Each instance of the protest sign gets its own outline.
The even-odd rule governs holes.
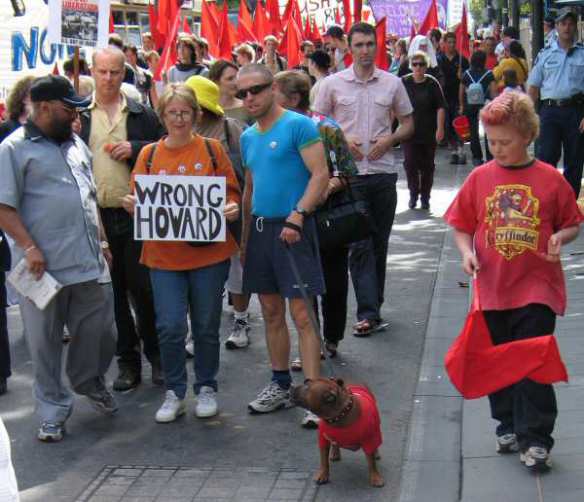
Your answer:
[[[369,2],[375,18],[378,21],[386,16],[386,25],[387,33],[395,34],[400,37],[406,37],[410,35],[411,31],[412,23],[419,25],[424,19],[433,0],[370,0]],[[447,17],[447,11],[449,0],[437,0],[436,4],[437,6],[440,28],[446,29]]]
[[[49,25],[48,32],[50,40],[56,43],[67,44],[71,46],[100,48],[107,46],[109,31],[110,0],[49,0]]]
[[[226,182],[224,177],[203,176],[136,175],[135,180],[135,188],[136,204],[134,214],[134,236],[136,240],[187,241],[210,242],[224,242],[226,238],[226,222],[223,212],[226,199]]]

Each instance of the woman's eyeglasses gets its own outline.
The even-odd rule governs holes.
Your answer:
[[[165,112],[166,117],[171,119],[176,120],[180,119],[184,121],[188,120],[192,117],[193,113],[193,112],[189,110],[187,111],[169,111]]]
[[[271,81],[270,83],[261,84],[253,86],[246,89],[242,89],[238,90],[236,94],[235,93],[236,98],[242,100],[246,98],[249,92],[253,96],[257,95],[272,85]]]

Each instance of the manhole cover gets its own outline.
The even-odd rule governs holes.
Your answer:
[[[236,501],[240,502],[287,501],[310,502],[315,499],[317,488],[313,481],[310,473],[291,469],[272,470],[265,468],[246,468],[222,467],[206,468],[184,467],[111,465],[105,467],[78,498],[76,502],[204,502],[214,501],[219,502]]]

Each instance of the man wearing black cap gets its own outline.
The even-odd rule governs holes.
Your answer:
[[[541,129],[535,156],[540,160],[556,166],[563,152],[564,162],[564,176],[572,187],[577,198],[580,191],[584,162],[584,45],[577,43],[577,28],[578,16],[570,7],[559,10],[556,20],[557,39],[541,50],[537,57],[527,82],[528,92],[535,104],[539,106],[540,125]]]
[[[113,414],[117,409],[116,401],[106,387],[104,376],[111,362],[115,349],[115,334],[112,293],[106,262],[112,260],[99,218],[91,165],[91,154],[79,137],[72,133],[72,124],[76,117],[78,108],[87,106],[89,102],[76,94],[69,81],[63,76],[51,76],[35,79],[30,92],[33,109],[31,120],[4,140],[0,147],[0,228],[15,241],[15,264],[23,259],[34,278],[39,281],[46,271],[63,286],[43,310],[22,295],[19,300],[27,340],[33,364],[34,394],[41,423],[37,437],[43,441],[59,441],[63,438],[65,422],[72,412],[73,396],[61,378],[63,329],[66,324],[71,336],[66,363],[66,371],[74,391],[87,397],[94,408],[105,414]]]

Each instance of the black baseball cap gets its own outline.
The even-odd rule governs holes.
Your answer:
[[[328,28],[328,29],[325,34],[325,36],[328,36],[334,38],[339,39],[343,38],[344,34],[344,30],[339,26],[337,25],[333,25]]]
[[[82,97],[77,95],[70,81],[66,78],[62,76],[52,75],[38,78],[33,81],[30,91],[31,102],[59,100],[71,107],[81,108],[85,108],[89,106],[92,100],[91,96],[87,97]]]

